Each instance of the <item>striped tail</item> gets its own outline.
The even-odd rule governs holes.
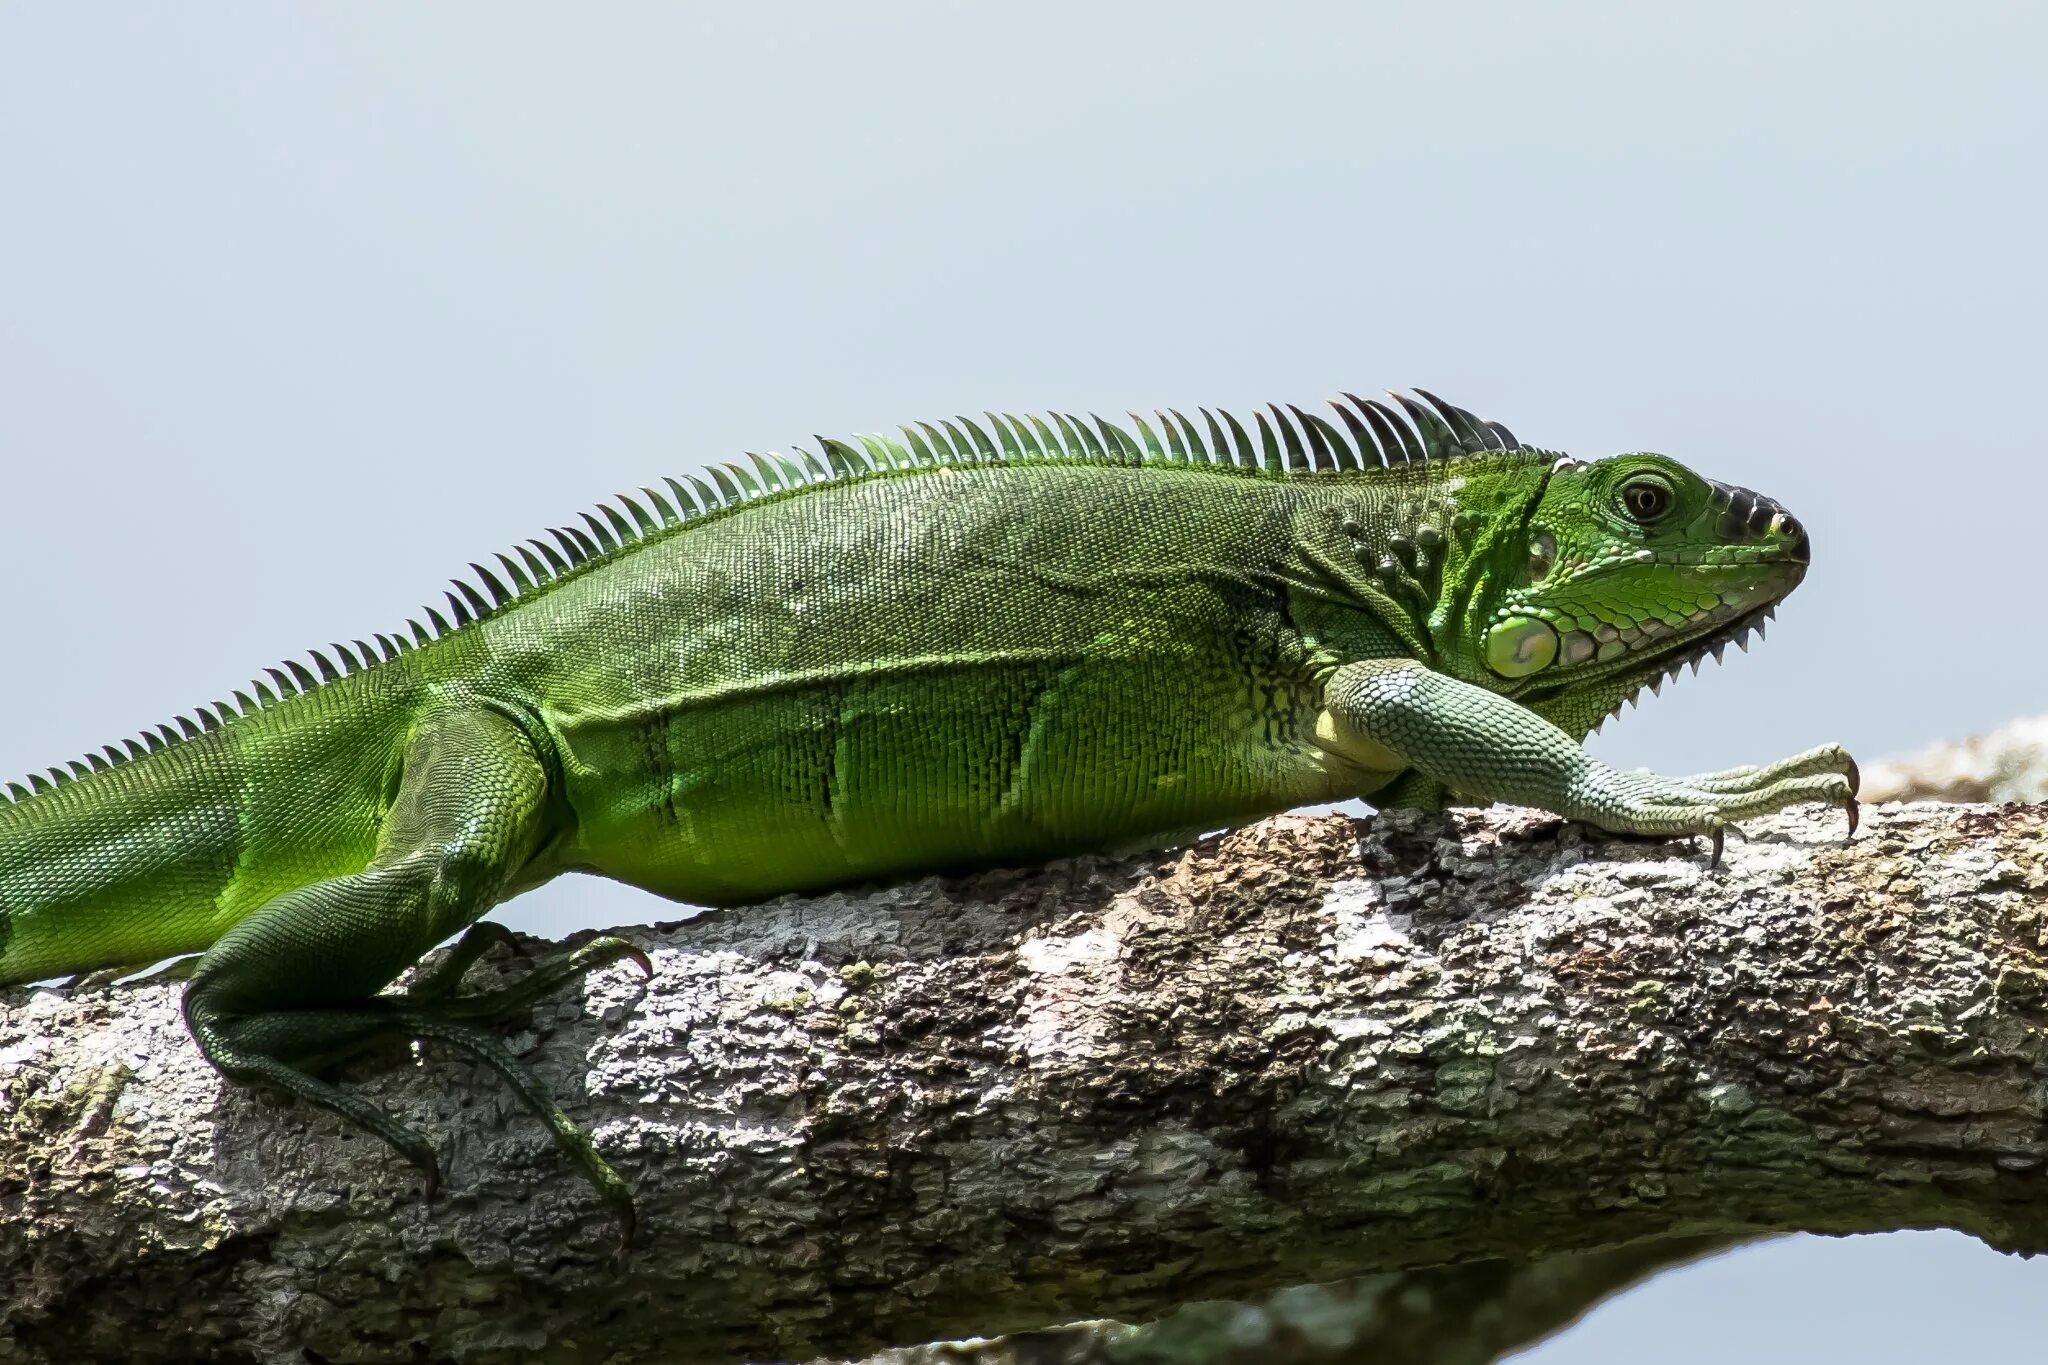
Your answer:
[[[0,986],[103,968],[129,968],[204,949],[254,909],[283,890],[362,867],[372,855],[404,711],[359,675],[137,756],[0,804]]]

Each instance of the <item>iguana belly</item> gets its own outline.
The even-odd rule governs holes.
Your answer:
[[[1228,669],[1186,671],[1186,660],[1125,661],[1113,670],[1073,659],[1043,659],[1029,666],[953,666],[881,671],[837,682],[723,695],[714,703],[571,729],[561,740],[576,822],[575,863],[676,899],[721,905],[920,870],[985,866],[1114,848],[1162,831],[1221,827],[1287,808],[1358,794],[1357,766],[1315,743],[1315,706],[1283,684],[1250,689]]]

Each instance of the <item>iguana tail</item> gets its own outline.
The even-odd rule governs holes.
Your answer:
[[[116,762],[87,768],[0,803],[0,986],[103,968],[136,967],[205,948],[265,900],[291,887],[360,867],[373,856],[389,767],[400,747],[406,717],[359,674],[206,730],[198,728]]]

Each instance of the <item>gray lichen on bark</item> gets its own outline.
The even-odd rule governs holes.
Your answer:
[[[400,1162],[327,1116],[220,1085],[182,1035],[174,987],[0,995],[0,1360],[247,1358],[678,1361],[807,1359],[1092,1317],[1154,1318],[1192,1300],[1254,1297],[1305,1283],[1502,1256],[1523,1260],[1660,1238],[1952,1226],[2009,1249],[2047,1249],[2048,810],[1921,805],[1869,811],[1863,836],[1843,845],[1839,815],[1760,820],[1714,872],[1694,847],[1610,841],[1526,812],[1281,818],[1151,861],[1091,861],[782,902],[635,932],[658,968],[645,988],[617,969],[540,1008],[517,1042],[640,1192],[647,1243],[614,1259],[612,1230],[536,1124],[468,1061],[432,1052],[353,1082],[445,1143],[449,1192],[429,1206]]]

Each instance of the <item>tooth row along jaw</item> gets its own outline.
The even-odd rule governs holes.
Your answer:
[[[1768,622],[1775,617],[1775,603],[1745,625],[1734,635],[1687,657],[1677,658],[1655,676],[1638,685],[1634,691],[1616,703],[1592,728],[1592,733],[1599,733],[1607,720],[1616,717],[1624,708],[1638,705],[1640,695],[1646,689],[1654,696],[1660,696],[1663,683],[1676,679],[1689,664],[1696,677],[1704,657],[1710,654],[1717,662],[1721,662],[1728,645],[1732,643],[1746,653],[1750,639],[1763,640]]]

